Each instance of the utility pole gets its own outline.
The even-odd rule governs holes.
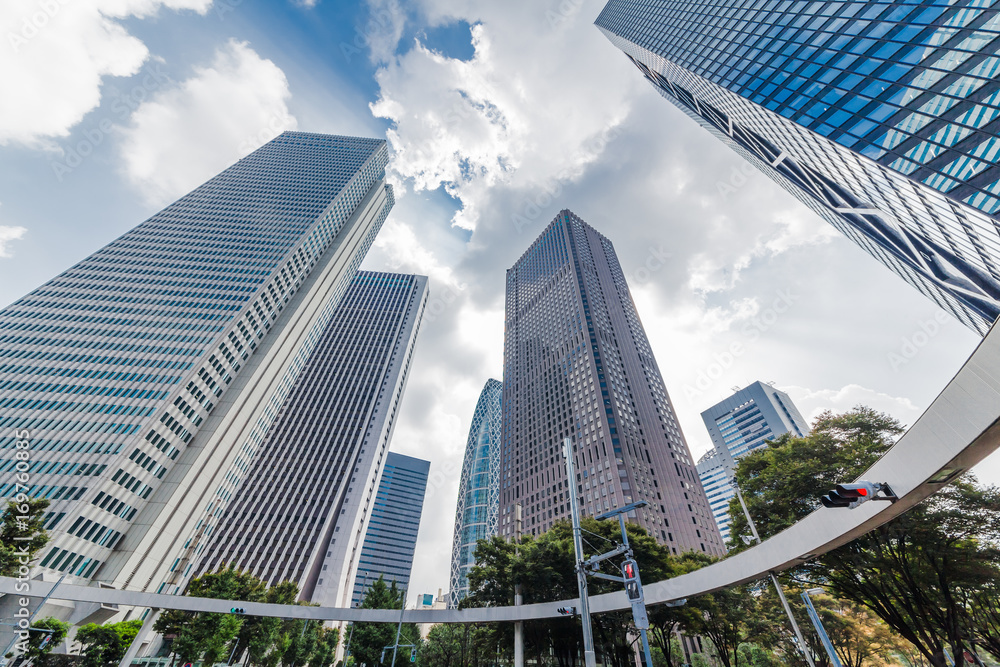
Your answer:
[[[514,623],[514,667],[524,667],[524,657],[523,622],[519,620]],[[514,507],[515,511],[515,556],[519,556],[519,545],[521,537],[522,525],[522,506],[520,502],[516,502]],[[515,607],[520,606],[523,602],[522,590],[520,582],[515,584],[515,596],[514,601]]]
[[[770,572],[769,575],[785,611],[797,640],[798,647],[810,667],[816,667],[806,644],[804,638],[785,597],[782,586],[774,572]],[[758,545],[762,542],[755,525],[750,515],[734,474],[730,471],[729,480],[736,493],[738,499],[753,536]]]
[[[345,649],[344,659],[346,660],[350,655],[350,649],[355,623],[351,622],[351,630]],[[358,608],[360,608],[365,595],[369,573],[370,572],[366,570],[361,594],[358,600]]]
[[[570,501],[579,595],[580,595],[580,610],[583,632],[584,654],[584,667],[596,667],[596,655],[594,649],[587,586],[586,574],[583,563],[583,552],[578,503],[574,456],[571,439],[567,437],[564,441],[564,455],[566,459],[567,478],[570,489]]]
[[[392,661],[391,666],[395,667],[395,662],[399,645],[399,642],[405,609],[406,599],[406,590],[402,589],[402,599],[400,619],[397,628],[397,634],[393,648]]]
[[[831,641],[811,600],[810,595],[814,593],[822,593],[824,589],[818,588],[813,588],[802,591],[801,596],[806,606],[807,612],[834,667],[843,667],[835,651]]]

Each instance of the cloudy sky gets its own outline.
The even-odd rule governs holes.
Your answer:
[[[258,0],[3,0],[0,7],[0,294],[5,305],[110,241],[179,196],[285,129],[388,138],[397,203],[364,267],[430,275],[432,295],[392,448],[433,462],[410,591],[431,593],[448,586],[452,523],[461,458],[474,405],[486,378],[502,376],[504,272],[562,207],[571,209],[612,239],[695,458],[710,446],[699,413],[738,386],[764,379],[787,391],[807,418],[864,403],[912,424],[980,340],[833,230],[663,99],[593,25],[602,0],[410,1]],[[1000,457],[980,465],[981,478],[1000,482]]]

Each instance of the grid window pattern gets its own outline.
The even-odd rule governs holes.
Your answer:
[[[460,482],[453,541],[449,605],[454,609],[468,593],[468,571],[475,562],[474,554],[478,540],[487,539],[497,534],[499,505],[501,414],[502,382],[489,378],[481,393],[473,417],[468,437]]]
[[[287,580],[298,582],[303,598],[317,600],[317,590],[352,576],[365,525],[376,501],[376,484],[383,466],[427,294],[426,277],[362,271],[356,275],[266,436],[254,460],[235,481],[233,497],[222,513],[197,571],[208,572],[225,563],[250,572],[272,584]],[[343,561],[334,556],[334,551],[349,554]]]
[[[358,564],[352,597],[352,606],[358,606],[367,588],[381,576],[389,584],[396,582],[397,586],[406,591],[408,586],[426,489],[430,462],[389,451],[379,485]]]
[[[510,539],[515,536],[514,504],[523,505],[523,532],[538,534],[569,515],[570,493],[576,493],[582,510],[591,516],[643,499],[650,504],[628,516],[676,552],[695,550],[718,554],[725,551],[656,363],[611,242],[571,212],[563,210],[507,273],[502,421],[500,534]],[[565,438],[573,440],[578,477],[567,481],[561,447]]]
[[[788,395],[765,383],[755,382],[706,410],[701,415],[712,440],[713,448],[698,461],[697,467],[699,476],[724,539],[729,540],[731,519],[729,512],[730,500],[736,496],[729,477],[737,459],[766,446],[776,437],[788,433],[801,438],[809,432],[809,426]]]
[[[6,432],[0,438],[0,452],[11,449],[27,434],[32,462],[43,466],[31,474],[31,495],[49,497],[53,511],[69,516],[54,532],[49,553],[64,552],[74,556],[41,560],[85,580],[99,572],[93,563],[103,562],[189,443],[296,291],[344,229],[360,202],[382,180],[388,155],[381,140],[286,132],[28,295],[0,311],[0,422]],[[116,538],[85,542],[63,526],[76,524],[101,526]],[[64,491],[68,475],[85,475],[89,482],[74,492]],[[14,485],[0,489],[5,496],[14,492]]]
[[[983,0],[949,3],[931,0],[903,4],[785,0],[611,0],[596,23],[666,97],[875,256],[971,328],[983,334],[1000,312],[1000,234],[994,214],[1000,211],[1000,141],[996,136],[1000,127],[1000,15]]]

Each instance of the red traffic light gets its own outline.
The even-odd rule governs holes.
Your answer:
[[[894,503],[896,497],[887,483],[875,483],[863,481],[858,483],[837,485],[836,488],[820,499],[824,506],[830,508],[847,508],[852,509],[869,500],[886,500]]]
[[[624,576],[627,579],[633,579],[636,577],[635,570],[635,565],[634,561],[629,560],[624,562],[622,567]]]

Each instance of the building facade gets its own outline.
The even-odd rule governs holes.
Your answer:
[[[662,95],[798,198],[861,247],[969,327],[983,335],[1000,313],[1000,163],[1000,13],[985,0],[933,0],[906,4],[863,1],[832,2],[803,0],[610,0],[596,21],[598,28],[622,50]]]
[[[731,519],[729,512],[730,500],[736,495],[731,482],[737,459],[768,445],[769,441],[786,433],[801,438],[810,432],[809,426],[787,394],[766,383],[758,381],[740,390],[700,414],[712,440],[713,449],[698,461],[698,472],[720,531],[725,539],[729,540]]]
[[[27,493],[51,500],[46,526],[53,539],[40,555],[40,574],[79,583],[96,581],[119,588],[177,593],[234,491],[393,204],[392,191],[383,181],[387,154],[385,141],[286,132],[38,289],[0,311],[0,402],[3,406],[0,465],[9,469],[18,440],[28,444]],[[6,483],[0,494],[10,497],[15,487]]]
[[[243,482],[225,508],[197,570],[205,573],[226,564],[256,575],[273,585],[290,579],[299,585],[301,599],[329,606],[349,606],[370,521],[385,521],[386,504],[400,499],[390,484],[393,477],[388,448],[427,297],[426,277],[362,271],[355,276],[265,438],[259,453],[243,476]],[[415,508],[387,510],[421,513],[422,490]]]
[[[523,505],[523,532],[536,534],[546,531],[556,520],[569,518],[569,493],[577,493],[582,513],[594,515],[644,499],[649,506],[629,513],[629,520],[641,526],[677,554],[690,549],[720,555],[724,547],[627,284],[612,243],[571,212],[562,210],[507,273],[502,418],[500,534],[511,539],[515,533],[515,503]],[[567,480],[562,448],[566,437],[573,441],[578,479]]]
[[[386,460],[370,520],[367,527],[352,592],[352,606],[358,606],[368,586],[381,576],[390,586],[394,581],[400,589],[408,590],[415,549],[425,496],[430,465],[429,461],[390,452]]]
[[[499,505],[501,414],[502,382],[489,378],[481,393],[473,417],[468,436],[459,486],[453,541],[450,584],[450,606],[455,609],[468,592],[467,570],[475,563],[474,553],[479,539],[487,539],[497,534]]]

